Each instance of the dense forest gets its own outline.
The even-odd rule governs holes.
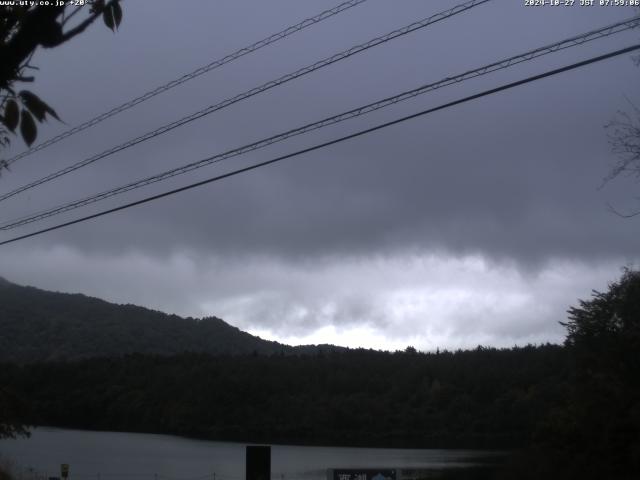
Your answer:
[[[144,432],[162,432],[217,439],[306,443],[443,447],[507,447],[528,444],[543,413],[568,394],[566,353],[560,346],[549,346],[506,350],[482,349],[456,353],[420,354],[411,350],[395,354],[363,350],[304,356],[215,356],[187,354],[171,357],[135,355],[117,359],[94,359],[78,362],[2,366],[0,376],[2,383],[14,386],[32,406],[28,422],[92,429],[129,430]]]
[[[167,433],[222,440],[251,442],[414,447],[520,449],[509,478],[639,478],[640,468],[640,272],[627,270],[619,281],[568,311],[566,345],[544,345],[498,349],[481,347],[466,351],[421,353],[410,347],[400,352],[322,348],[309,352],[282,350],[277,352],[225,355],[192,352],[167,356],[142,353],[96,358],[44,362],[0,363],[0,399],[13,398],[7,405],[16,407],[7,425],[23,423],[93,429]]]

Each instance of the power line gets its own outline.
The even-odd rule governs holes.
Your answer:
[[[309,124],[194,162],[87,197],[12,220],[0,225],[0,230],[9,230],[78,208],[161,181],[237,156],[256,150],[311,131],[364,115],[425,93],[534,59],[547,54],[582,44],[633,28],[640,24],[640,15],[605,27],[568,38],[558,42],[513,56],[455,76],[447,77],[439,81],[422,86]]]
[[[60,224],[0,242],[0,246],[66,227],[156,200],[246,172],[336,144],[416,118],[480,98],[552,76],[640,49],[640,43],[586,60],[510,83],[432,108],[388,122],[348,135],[269,160],[213,177],[139,200]]]
[[[281,31],[225,56],[145,93],[60,134],[25,151],[7,160],[7,164],[10,165],[19,160],[36,152],[44,149],[60,141],[97,124],[156,96],[195,78],[276,42],[351,8],[366,2],[368,0],[349,0],[302,21]]]
[[[350,48],[307,66],[234,96],[151,131],[65,168],[4,194],[0,195],[0,202],[20,193],[72,172],[104,158],[165,133],[241,101],[308,74],[327,66],[392,40],[446,19],[493,0],[472,0],[429,17]]]

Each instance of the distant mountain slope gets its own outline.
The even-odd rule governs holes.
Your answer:
[[[0,361],[27,362],[85,358],[104,356],[119,356],[131,353],[169,355],[185,352],[197,352],[215,354],[282,353],[308,352],[316,347],[292,347],[275,342],[263,340],[240,330],[215,317],[200,319],[184,318],[132,305],[118,305],[80,294],[65,294],[16,285],[0,277]]]

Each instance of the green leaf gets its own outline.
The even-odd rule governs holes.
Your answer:
[[[119,25],[122,19],[122,11],[118,1],[113,1],[108,4],[103,12],[103,20],[106,26],[115,32]]]
[[[36,95],[28,91],[22,91],[18,94],[23,104],[41,123],[44,119],[46,114],[45,105]]]
[[[46,112],[57,120],[61,122],[62,122],[55,110],[47,104],[45,102],[44,106],[45,105]]]
[[[23,138],[25,142],[29,147],[34,142],[37,136],[37,127],[33,117],[27,110],[23,109],[21,112],[20,131]]]
[[[17,102],[13,99],[9,99],[6,104],[5,108],[4,119],[4,123],[10,131],[14,132],[18,124],[19,120],[19,110]]]
[[[115,21],[112,14],[110,6],[104,10],[102,15],[103,19],[104,22],[107,27],[113,31],[115,31]]]
[[[19,95],[23,103],[36,118],[41,122],[44,120],[47,113],[60,121],[60,119],[57,114],[52,108],[36,95],[29,91],[24,90],[19,93]]]
[[[115,27],[118,28],[122,20],[123,13],[119,1],[117,1],[113,3],[113,14],[115,22]]]

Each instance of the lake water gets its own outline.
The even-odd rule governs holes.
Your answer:
[[[0,440],[0,460],[11,462],[19,480],[60,476],[60,463],[70,464],[69,480],[245,480],[245,444],[237,443],[206,441],[165,435],[86,431],[46,428],[33,429],[30,439]],[[326,480],[327,468],[364,468],[397,469],[398,480],[419,477],[442,477],[443,472],[471,471],[468,467],[496,456],[492,453],[464,450],[398,449],[319,447],[272,445],[272,479],[277,480]]]

